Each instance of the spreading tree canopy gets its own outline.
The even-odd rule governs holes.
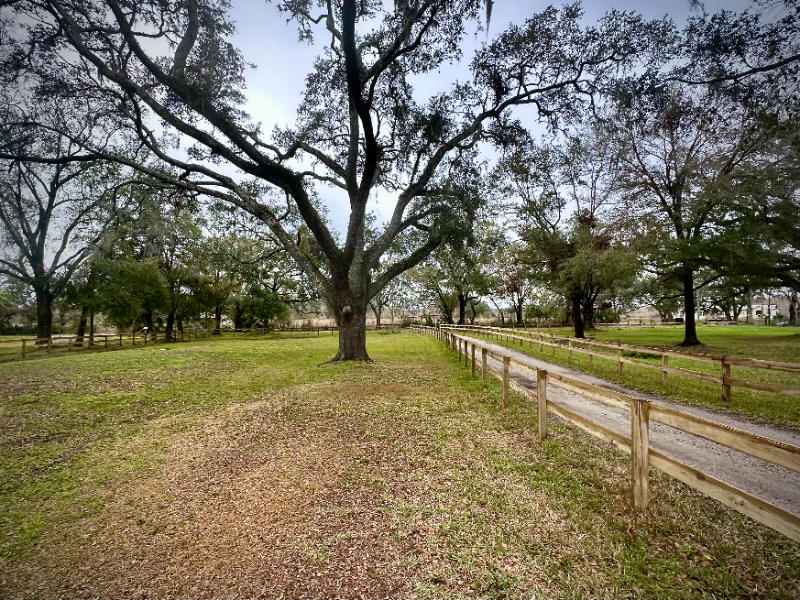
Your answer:
[[[647,22],[631,13],[611,12],[595,26],[584,26],[580,5],[549,8],[508,29],[473,56],[471,81],[461,82],[422,102],[414,98],[412,76],[437,70],[444,63],[461,59],[461,43],[472,22],[479,22],[486,8],[484,0],[283,0],[276,6],[298,24],[302,40],[321,34],[330,40],[309,73],[295,128],[266,133],[243,111],[246,59],[229,41],[235,29],[223,0],[145,0],[128,4],[118,0],[21,0],[2,7],[3,18],[16,24],[3,55],[5,82],[33,77],[25,84],[80,101],[125,130],[127,138],[159,160],[153,164],[131,159],[114,147],[118,140],[98,140],[73,134],[88,154],[125,162],[161,181],[238,206],[264,222],[318,289],[341,329],[338,359],[367,360],[365,322],[368,302],[399,274],[423,260],[444,241],[464,236],[477,205],[474,164],[469,154],[483,139],[505,144],[515,127],[508,110],[530,104],[539,118],[568,120],[589,106],[610,77],[640,64],[643,51],[657,46],[670,29],[669,22]],[[345,192],[351,205],[348,226],[339,238],[320,212],[319,197],[328,186]],[[368,202],[374,189],[394,199],[394,209],[377,237],[368,241],[364,234]],[[287,210],[300,217],[320,252],[314,255],[303,248],[282,219]],[[381,260],[395,240],[413,231],[419,234],[406,254],[390,262]]]

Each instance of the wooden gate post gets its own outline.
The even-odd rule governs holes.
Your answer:
[[[572,357],[572,339],[569,339],[568,342],[568,346],[569,350],[568,353],[568,357],[571,361]]]
[[[665,353],[662,356],[661,385],[667,385],[667,379],[668,375],[666,369],[668,366],[668,362],[669,358]]]
[[[508,405],[509,378],[510,357],[504,355],[503,360],[503,406],[505,409]]]
[[[623,373],[623,364],[622,360],[623,356],[623,350],[620,348],[618,348],[618,372],[621,376]]]
[[[471,374],[473,378],[475,377],[476,369],[475,360],[476,348],[474,342],[471,346],[471,357],[472,365]]]
[[[547,438],[547,407],[546,392],[547,376],[548,374],[546,370],[537,370],[537,400],[538,422],[538,430],[540,442]]]
[[[464,357],[465,363],[465,368],[468,368],[469,364],[468,349],[468,342],[465,340],[463,340]]]
[[[22,358],[24,359],[26,356],[26,340],[24,339],[22,339]]]
[[[649,400],[633,399],[631,403],[631,471],[632,490],[634,509],[638,511],[646,510],[649,500]]]
[[[488,353],[486,348],[481,348],[482,370],[482,385],[485,389],[487,385],[487,355]]]
[[[730,381],[730,365],[726,361],[726,357],[722,355],[721,359],[722,369],[722,397],[723,401],[730,402],[731,396],[731,387],[729,383],[726,383],[726,380]]]

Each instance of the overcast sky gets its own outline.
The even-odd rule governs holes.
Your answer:
[[[245,59],[258,67],[247,72],[247,110],[255,120],[262,122],[262,132],[270,132],[275,125],[285,126],[294,124],[296,110],[303,91],[305,77],[311,70],[318,48],[298,41],[296,23],[287,23],[284,15],[279,14],[274,2],[269,4],[263,0],[233,0],[233,17],[238,31],[233,41],[242,51]],[[647,18],[656,19],[667,15],[680,25],[691,15],[688,0],[676,0],[672,2],[623,0],[586,0],[584,4],[586,24],[594,23],[610,9],[637,11]],[[484,32],[477,36],[469,35],[465,40],[463,61],[459,64],[448,66],[443,71],[414,79],[417,100],[445,90],[456,80],[467,81],[470,77],[468,65],[475,50],[487,40]],[[490,38],[502,31],[511,23],[523,23],[526,18],[552,4],[560,7],[560,3],[539,2],[535,0],[495,0],[489,34]],[[323,197],[329,207],[329,216],[335,228],[340,231],[346,230],[349,207],[344,195],[325,191]],[[743,0],[715,0],[704,2],[707,12],[715,12],[721,9],[741,10],[750,4]],[[383,199],[372,207],[383,220],[389,215],[392,207],[390,199]],[[320,26],[316,44],[326,44],[330,42]],[[520,118],[527,116],[518,113]]]

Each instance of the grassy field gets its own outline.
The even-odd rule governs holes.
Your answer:
[[[545,346],[541,352],[536,342],[520,347],[519,342],[492,339],[491,341],[512,347],[542,359],[611,380],[644,392],[659,394],[682,403],[703,405],[756,420],[800,427],[800,398],[787,395],[732,387],[732,402],[723,402],[720,384],[669,374],[666,387],[661,384],[660,371],[625,364],[622,376],[618,372],[618,364],[610,348],[602,351],[609,353],[609,358],[595,357],[590,368],[587,356],[576,352],[570,360],[567,349],[558,348],[554,354],[552,348]],[[766,360],[800,363],[800,332],[796,329],[740,326],[727,328],[698,326],[698,335],[703,345],[686,351],[721,356],[756,358]],[[685,351],[676,345],[683,339],[682,329],[673,327],[612,330],[592,330],[586,336],[601,341],[627,344],[655,349]],[[800,387],[800,374],[732,366],[731,377]],[[721,366],[717,364],[670,357],[669,365],[721,376]],[[626,356],[660,365],[660,359],[643,354],[626,353]],[[570,330],[552,329],[554,335],[570,335]]]
[[[799,597],[800,593],[800,545],[653,470],[651,507],[643,517],[630,512],[627,456],[567,425],[556,424],[544,445],[536,439],[536,409],[515,395],[504,411],[495,380],[484,390],[440,343],[419,334],[370,334],[369,345],[375,364],[318,365],[335,353],[335,336],[282,339],[224,339],[2,364],[0,370],[3,427],[0,442],[0,594],[4,597],[416,596],[421,597]]]

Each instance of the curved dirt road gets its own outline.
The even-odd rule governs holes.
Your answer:
[[[664,454],[796,515],[800,516],[800,473],[754,458],[721,445],[663,424],[650,421],[650,447]],[[466,340],[482,344],[495,351],[505,353],[521,363],[588,383],[644,399],[776,440],[800,447],[800,430],[777,426],[752,423],[699,407],[679,404],[657,396],[642,393],[602,379],[541,360],[508,347],[496,344],[484,339],[458,334]],[[547,392],[548,398],[567,408],[625,436],[630,436],[630,412],[595,401],[585,396],[550,385]],[[509,377],[526,388],[536,391],[536,380],[530,374],[510,368]],[[502,362],[489,357],[488,366],[496,371],[502,371]]]

